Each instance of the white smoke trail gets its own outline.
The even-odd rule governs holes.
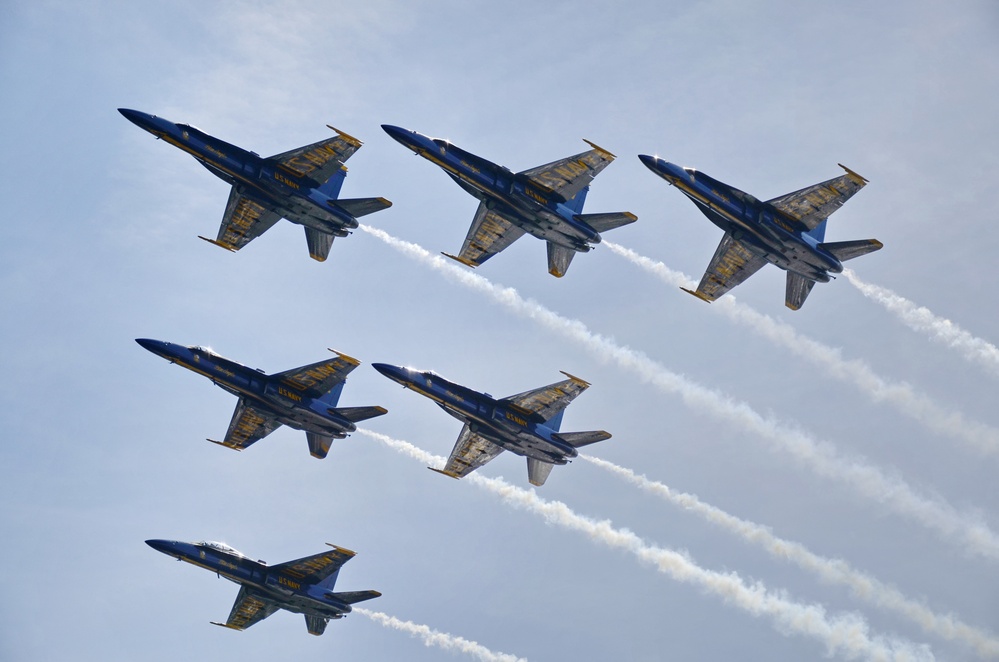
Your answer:
[[[830,615],[821,605],[797,603],[783,594],[770,591],[760,581],[748,586],[737,573],[721,573],[700,567],[685,555],[673,550],[651,545],[630,531],[613,527],[609,520],[597,521],[578,514],[561,502],[542,499],[534,491],[515,487],[500,479],[471,474],[463,479],[496,494],[506,503],[543,517],[548,523],[582,533],[595,542],[626,551],[677,581],[695,585],[754,616],[768,616],[781,633],[792,632],[816,639],[824,644],[829,654],[839,654],[848,659],[862,658],[872,660],[928,660],[934,658],[928,646],[915,644],[896,638],[870,634],[866,621],[857,613]],[[367,430],[357,430],[399,452],[429,465],[443,466],[445,457],[433,455],[409,443]]]
[[[980,367],[987,369],[995,375],[999,375],[999,348],[985,340],[971,334],[949,320],[941,317],[886,288],[864,282],[851,269],[844,269],[843,274],[862,294],[880,304],[893,313],[905,324],[915,331],[929,334],[931,338],[960,352],[969,361]]]
[[[843,560],[826,558],[812,552],[799,543],[783,539],[775,535],[765,526],[738,518],[717,507],[703,502],[694,495],[674,491],[664,484],[602,459],[587,455],[579,457],[624,479],[631,484],[724,528],[748,542],[762,547],[774,557],[790,560],[800,567],[818,575],[822,580],[847,586],[855,597],[899,614],[914,622],[926,631],[948,640],[956,640],[973,648],[978,655],[987,658],[999,658],[999,640],[988,633],[968,625],[952,614],[938,615],[922,603],[908,598],[897,589],[853,568]]]
[[[361,614],[386,627],[405,632],[421,638],[426,646],[435,646],[445,650],[465,653],[485,662],[526,662],[525,658],[521,658],[510,654],[495,652],[475,642],[453,635],[432,629],[428,626],[402,620],[384,613],[358,607],[354,607],[352,612]]]
[[[900,412],[916,420],[938,434],[956,438],[972,446],[980,452],[992,454],[999,452],[999,430],[990,426],[966,419],[961,413],[945,409],[924,395],[917,392],[908,384],[888,381],[876,374],[865,361],[843,359],[837,349],[802,335],[789,325],[763,314],[727,295],[714,302],[710,308],[721,312],[734,321],[744,324],[784,349],[823,368],[830,376],[852,383],[867,394],[876,402],[890,403]],[[697,283],[685,274],[671,269],[665,265],[614,243],[603,241],[603,246],[672,285],[693,289]]]
[[[670,371],[644,354],[593,333],[580,321],[567,319],[532,300],[525,300],[512,288],[499,286],[470,271],[451,264],[416,244],[396,238],[381,230],[361,224],[360,229],[376,237],[395,249],[437,270],[453,281],[480,292],[518,314],[524,316],[586,348],[600,361],[611,360],[668,394],[677,395],[687,406],[727,420],[772,442],[820,475],[843,482],[860,494],[872,499],[938,533],[941,539],[950,543],[959,542],[965,550],[999,561],[999,538],[978,516],[959,512],[943,500],[919,495],[900,478],[886,474],[863,459],[842,457],[830,444],[816,440],[808,434],[761,415],[745,403],[737,402]]]

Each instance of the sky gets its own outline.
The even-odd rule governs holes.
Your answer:
[[[888,650],[900,659],[972,660],[999,655],[999,497],[994,478],[999,462],[996,365],[934,341],[843,278],[816,286],[800,312],[783,307],[784,274],[770,265],[732,292],[737,302],[701,303],[652,271],[701,277],[722,234],[687,199],[641,165],[637,154],[655,154],[767,199],[837,176],[841,162],[871,182],[829,220],[828,241],[877,237],[885,249],[848,264],[862,282],[884,287],[988,343],[998,342],[994,253],[999,227],[992,188],[999,175],[999,9],[991,2],[928,3],[558,2],[39,2],[0,5],[0,191],[7,215],[0,247],[0,416],[5,428],[0,453],[0,659],[464,659],[470,654],[439,648],[357,612],[311,638],[300,615],[280,612],[241,634],[208,625],[226,618],[238,587],[152,551],[145,539],[221,540],[254,558],[278,563],[321,551],[327,541],[356,551],[336,587],[384,593],[363,607],[525,659],[729,660],[874,659]],[[543,243],[527,236],[474,272],[432,258],[459,250],[477,203],[430,163],[415,157],[379,129],[387,122],[439,137],[518,172],[584,150],[586,138],[619,156],[592,184],[585,212],[631,211],[639,220],[604,237],[653,265],[645,269],[605,245],[576,258],[564,279],[548,276]],[[329,123],[366,143],[349,161],[344,197],[384,196],[394,206],[363,220],[371,228],[335,242],[327,263],[310,260],[301,228],[284,221],[234,255],[196,239],[216,234],[229,188],[180,151],[136,128],[117,113],[119,106],[151,112],[267,156],[326,138]],[[669,486],[672,502],[585,458],[554,470],[546,486],[530,490],[523,458],[504,453],[471,479],[453,481],[426,470],[421,452],[447,456],[461,423],[370,369],[372,361],[414,366],[499,397],[558,381],[562,369],[593,383],[565,412],[565,430],[606,429],[614,435],[585,454]],[[345,387],[340,405],[381,405],[390,410],[317,461],[308,455],[304,433],[283,428],[240,454],[203,441],[225,435],[235,398],[135,345],[138,336],[211,347],[230,358],[273,373],[320,360],[333,348],[362,360]],[[797,551],[754,543],[770,534],[877,582],[866,597],[792,561]],[[945,636],[884,605],[889,594],[975,630],[966,637]],[[709,508],[760,527],[753,535]],[[846,622],[857,644],[836,638]]]

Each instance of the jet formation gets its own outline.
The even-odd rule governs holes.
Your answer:
[[[352,611],[352,604],[379,597],[382,593],[372,590],[333,592],[341,567],[355,555],[353,551],[332,545],[331,550],[296,560],[270,566],[261,561],[254,561],[226,544],[208,541],[192,543],[158,539],[145,541],[152,548],[177,559],[203,568],[240,585],[240,590],[226,622],[212,624],[236,630],[244,630],[259,622],[280,609],[303,614],[309,634],[322,635],[330,619],[339,619]]]
[[[616,158],[613,154],[587,141],[591,150],[518,173],[461,149],[445,140],[433,138],[397,126],[381,125],[390,136],[417,154],[438,165],[461,187],[480,201],[479,205],[459,254],[446,256],[471,267],[479,266],[527,233],[547,242],[549,273],[557,277],[564,276],[576,252],[587,252],[602,240],[600,233],[637,221],[637,217],[629,212],[583,214],[582,209],[591,181]]]
[[[326,261],[335,237],[345,237],[358,226],[357,218],[389,207],[392,203],[382,197],[346,199],[338,198],[347,171],[344,163],[363,145],[359,140],[332,127],[336,137],[265,158],[214,137],[190,125],[174,123],[159,117],[135,110],[120,108],[119,113],[141,128],[190,154],[211,172],[232,186],[217,239],[199,238],[231,251],[237,251],[272,227],[281,217],[304,227],[310,256],[317,261]]]
[[[590,385],[586,382],[565,372],[566,380],[500,399],[451,382],[431,372],[374,362],[373,367],[385,376],[434,401],[446,412],[465,423],[444,468],[432,470],[454,478],[462,478],[489,462],[505,450],[526,457],[530,484],[542,486],[555,465],[563,465],[578,455],[578,448],[608,439],[612,436],[604,431],[560,432],[564,409]]]
[[[357,360],[334,350],[335,358],[270,375],[222,357],[209,348],[198,346],[187,347],[173,343],[149,339],[135,339],[142,347],[176,364],[207,377],[220,387],[239,398],[224,441],[207,440],[220,445],[241,451],[268,435],[283,424],[306,432],[311,456],[320,459],[325,458],[334,439],[342,439],[357,428],[355,423],[385,414],[387,410],[379,406],[337,407],[347,375],[361,363]]]
[[[706,302],[712,302],[748,278],[769,262],[787,271],[785,305],[792,310],[799,310],[815,283],[830,281],[830,275],[843,272],[842,262],[881,249],[884,245],[875,239],[834,242],[824,242],[827,218],[864,186],[868,181],[843,165],[846,174],[764,202],[742,191],[712,178],[692,168],[681,167],[654,156],[640,155],[640,159],[648,168],[674,186],[691,199],[707,218],[725,233],[696,291],[681,288]]]

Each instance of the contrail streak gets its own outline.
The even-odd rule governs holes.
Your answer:
[[[973,335],[949,320],[941,317],[886,288],[864,282],[851,269],[844,269],[843,274],[862,294],[880,304],[893,313],[905,324],[915,331],[929,334],[931,338],[960,352],[969,361],[991,372],[995,375],[999,375],[999,349],[995,345]]]
[[[830,376],[852,383],[876,402],[885,402],[892,405],[901,413],[921,423],[936,433],[958,439],[983,453],[992,454],[999,452],[999,429],[967,419],[959,412],[947,410],[923,394],[916,392],[909,384],[889,381],[876,374],[865,361],[843,359],[838,350],[799,333],[791,326],[759,312],[729,295],[719,299],[710,306],[736,322],[742,323],[782,348],[823,368]],[[603,246],[669,284],[693,289],[697,283],[685,274],[671,269],[665,265],[614,243],[603,241]]]
[[[704,569],[679,552],[649,544],[632,532],[616,528],[607,520],[597,521],[578,514],[561,502],[542,499],[535,492],[513,486],[500,479],[471,474],[463,479],[487,490],[500,497],[505,503],[543,517],[548,523],[583,534],[595,542],[626,551],[675,580],[695,585],[754,616],[767,616],[781,633],[793,632],[816,639],[825,644],[828,654],[839,654],[848,659],[862,658],[872,660],[930,660],[934,658],[928,646],[915,644],[896,638],[870,634],[866,621],[857,613],[830,615],[821,605],[797,603],[783,594],[770,591],[760,581],[748,586],[736,573],[721,573]],[[393,449],[426,464],[443,466],[445,458],[431,454],[409,443],[367,430],[357,429],[362,433],[383,443]]]
[[[921,496],[900,478],[888,475],[862,458],[841,457],[831,444],[819,441],[802,431],[761,415],[745,403],[735,401],[718,392],[692,382],[669,370],[646,355],[593,333],[581,321],[568,319],[531,300],[526,300],[513,288],[499,286],[468,270],[453,265],[416,244],[396,238],[378,229],[361,224],[360,229],[381,240],[396,250],[437,270],[453,281],[480,292],[509,309],[575,342],[591,352],[599,361],[611,360],[667,394],[676,395],[689,407],[722,418],[771,442],[822,476],[843,482],[859,493],[936,532],[942,540],[952,543],[959,542],[966,550],[999,561],[999,538],[979,516],[959,512],[941,499]]]
[[[526,658],[521,658],[514,655],[493,651],[473,641],[432,629],[428,626],[402,620],[384,613],[369,610],[364,608],[354,607],[352,612],[361,614],[386,627],[405,632],[421,638],[426,646],[435,646],[445,650],[465,653],[485,662],[526,662]]]
[[[800,567],[818,575],[822,580],[847,586],[855,597],[906,617],[928,632],[949,640],[956,640],[973,648],[978,655],[987,658],[999,658],[999,640],[988,633],[963,623],[953,614],[939,615],[923,604],[906,597],[897,589],[853,568],[843,560],[825,558],[810,551],[804,545],[777,537],[765,526],[736,517],[712,505],[704,503],[694,495],[674,491],[661,482],[651,480],[628,469],[602,459],[580,454],[579,458],[606,470],[643,490],[663,499],[737,535],[747,542],[760,546],[776,558],[790,560]]]

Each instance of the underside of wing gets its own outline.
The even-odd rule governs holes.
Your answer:
[[[309,176],[320,184],[325,182],[343,167],[343,163],[347,161],[362,145],[361,141],[330,126],[336,132],[337,136],[270,157],[270,159],[278,162],[283,166],[303,176]]]
[[[489,462],[502,452],[503,448],[495,444],[478,434],[472,432],[466,423],[462,430],[444,468],[438,471],[455,478],[462,478]]]
[[[747,279],[767,263],[766,259],[726,233],[723,237],[696,291],[690,293],[710,303]]]
[[[563,372],[569,379],[549,385],[504,398],[503,402],[508,402],[538,416],[544,421],[550,420],[567,407],[570,402],[589,387],[589,383],[583,380]]]
[[[815,281],[807,278],[791,271],[787,271],[786,278],[786,295],[785,304],[789,309],[794,310],[800,309],[815,283]]]
[[[345,380],[348,374],[360,364],[358,360],[338,352],[335,358],[278,373],[272,376],[279,379],[286,385],[306,395],[313,397],[320,397]]]
[[[223,442],[217,442],[224,446],[238,450],[243,450],[272,432],[281,425],[271,413],[248,404],[242,396],[238,401],[229,427]]]
[[[226,623],[223,625],[232,629],[244,630],[264,619],[277,611],[279,607],[272,602],[249,592],[245,587],[241,587]]]
[[[803,223],[811,231],[838,209],[867,183],[866,179],[841,165],[847,174],[799,190],[767,201],[774,207]]]
[[[505,249],[524,234],[524,230],[499,214],[487,208],[484,203],[480,203],[466,237],[461,250],[458,256],[449,256],[471,267],[479,266],[493,256]]]
[[[271,570],[284,573],[304,583],[318,584],[338,571],[342,565],[355,556],[355,552],[347,549],[331,545],[331,550],[284,563],[271,566]]]
[[[615,155],[585,140],[594,149],[518,173],[527,177],[536,183],[555,192],[566,200],[570,200],[580,191],[591,183],[595,176],[615,159]]]
[[[236,252],[248,243],[268,230],[282,217],[259,202],[247,196],[236,187],[232,187],[221,225],[216,239],[213,243]]]

